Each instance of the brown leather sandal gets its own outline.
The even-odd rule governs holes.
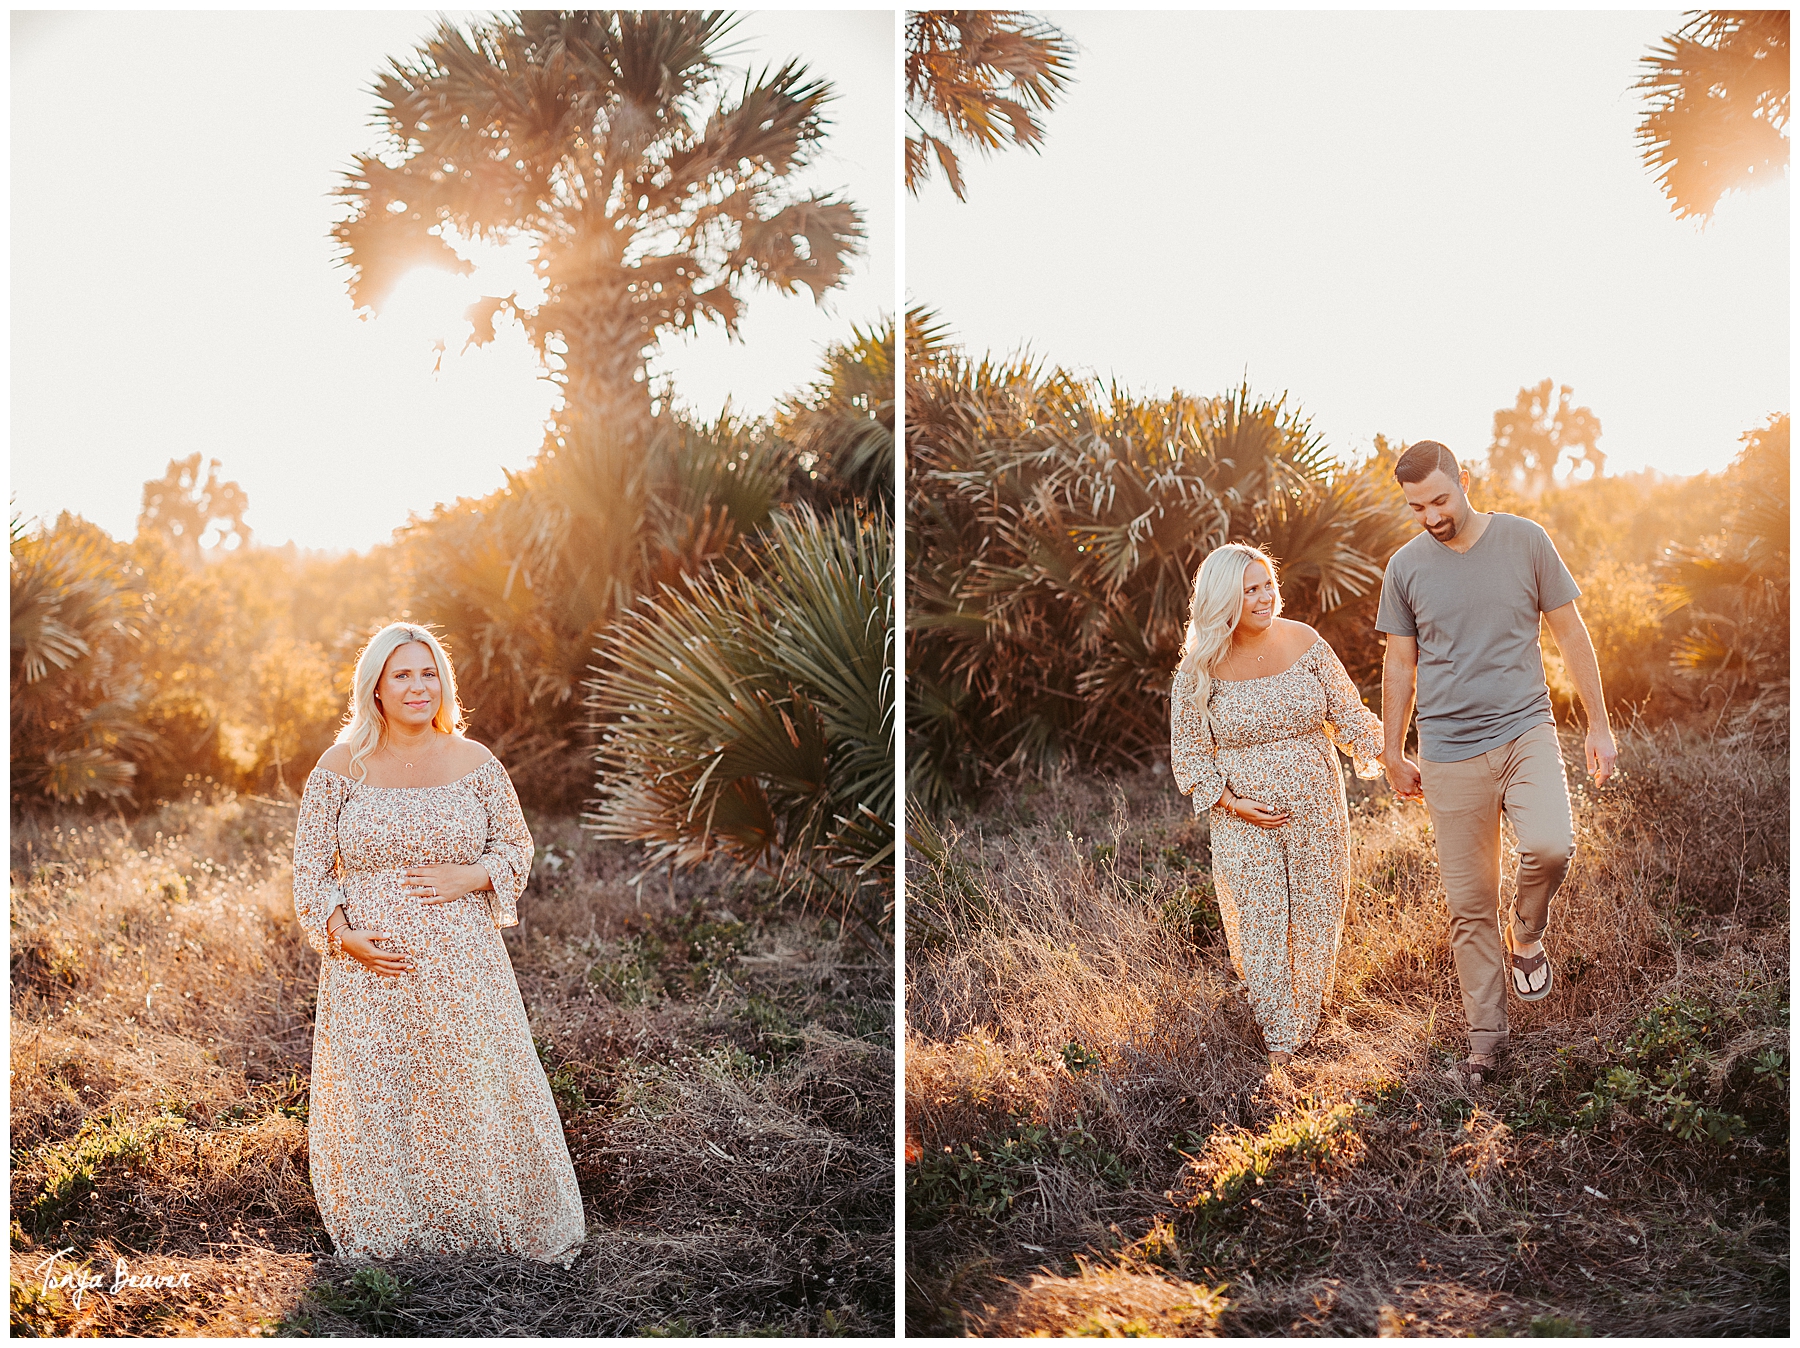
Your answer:
[[[1510,921],[1502,926],[1503,939],[1509,962],[1508,981],[1511,992],[1523,1001],[1534,1002],[1547,997],[1554,987],[1554,970],[1549,966],[1547,950],[1531,957],[1515,954]],[[1542,987],[1534,991],[1520,991],[1516,974],[1523,974],[1528,986],[1532,977],[1540,968],[1544,969],[1546,976]]]
[[[1493,1082],[1500,1074],[1500,1055],[1496,1054],[1494,1064],[1477,1063],[1467,1056],[1454,1064],[1446,1071],[1446,1077],[1464,1091],[1477,1090]]]

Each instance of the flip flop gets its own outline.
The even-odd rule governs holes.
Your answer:
[[[1510,922],[1506,922],[1501,929],[1509,963],[1509,986],[1514,995],[1527,1002],[1535,1002],[1548,996],[1554,987],[1554,969],[1549,966],[1547,950],[1533,956],[1522,956],[1514,953]],[[1542,987],[1535,991],[1521,991],[1515,974],[1524,974],[1527,984],[1540,968],[1544,969],[1546,976]]]

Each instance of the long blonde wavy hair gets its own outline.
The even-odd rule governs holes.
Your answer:
[[[376,687],[389,658],[400,645],[416,642],[428,646],[438,669],[442,698],[432,722],[433,729],[449,734],[465,729],[466,719],[458,698],[452,662],[437,636],[425,626],[395,621],[380,629],[367,643],[358,656],[353,677],[350,708],[336,741],[350,748],[349,776],[360,781],[366,777],[365,761],[386,739],[387,723],[375,697]]]
[[[1181,660],[1175,675],[1173,694],[1177,700],[1199,708],[1203,728],[1211,732],[1208,698],[1214,670],[1227,651],[1244,606],[1243,588],[1245,572],[1252,561],[1262,562],[1275,586],[1274,616],[1279,616],[1282,605],[1276,562],[1263,551],[1247,544],[1227,543],[1213,550],[1203,560],[1196,572]]]

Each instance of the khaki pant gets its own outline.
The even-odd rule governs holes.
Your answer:
[[[1511,978],[1499,928],[1501,865],[1501,813],[1512,822],[1518,840],[1519,864],[1512,927],[1515,944],[1537,941],[1546,928],[1551,900],[1561,884],[1575,851],[1572,812],[1565,773],[1553,725],[1539,724],[1508,743],[1470,759],[1453,763],[1419,762],[1423,791],[1435,834],[1438,859],[1450,916],[1450,943],[1461,987],[1471,1052],[1486,1055],[1502,1049],[1508,1041],[1507,996]]]

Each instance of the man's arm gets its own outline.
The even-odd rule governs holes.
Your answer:
[[[1412,717],[1416,687],[1418,650],[1416,637],[1386,633],[1382,691],[1384,746],[1383,760],[1389,782],[1398,795],[1409,798],[1422,798],[1420,776],[1417,767],[1403,752],[1407,729]]]
[[[1572,601],[1545,614],[1568,674],[1584,707],[1588,722],[1586,746],[1588,770],[1598,787],[1613,774],[1617,751],[1604,701],[1600,672],[1591,637]]]

